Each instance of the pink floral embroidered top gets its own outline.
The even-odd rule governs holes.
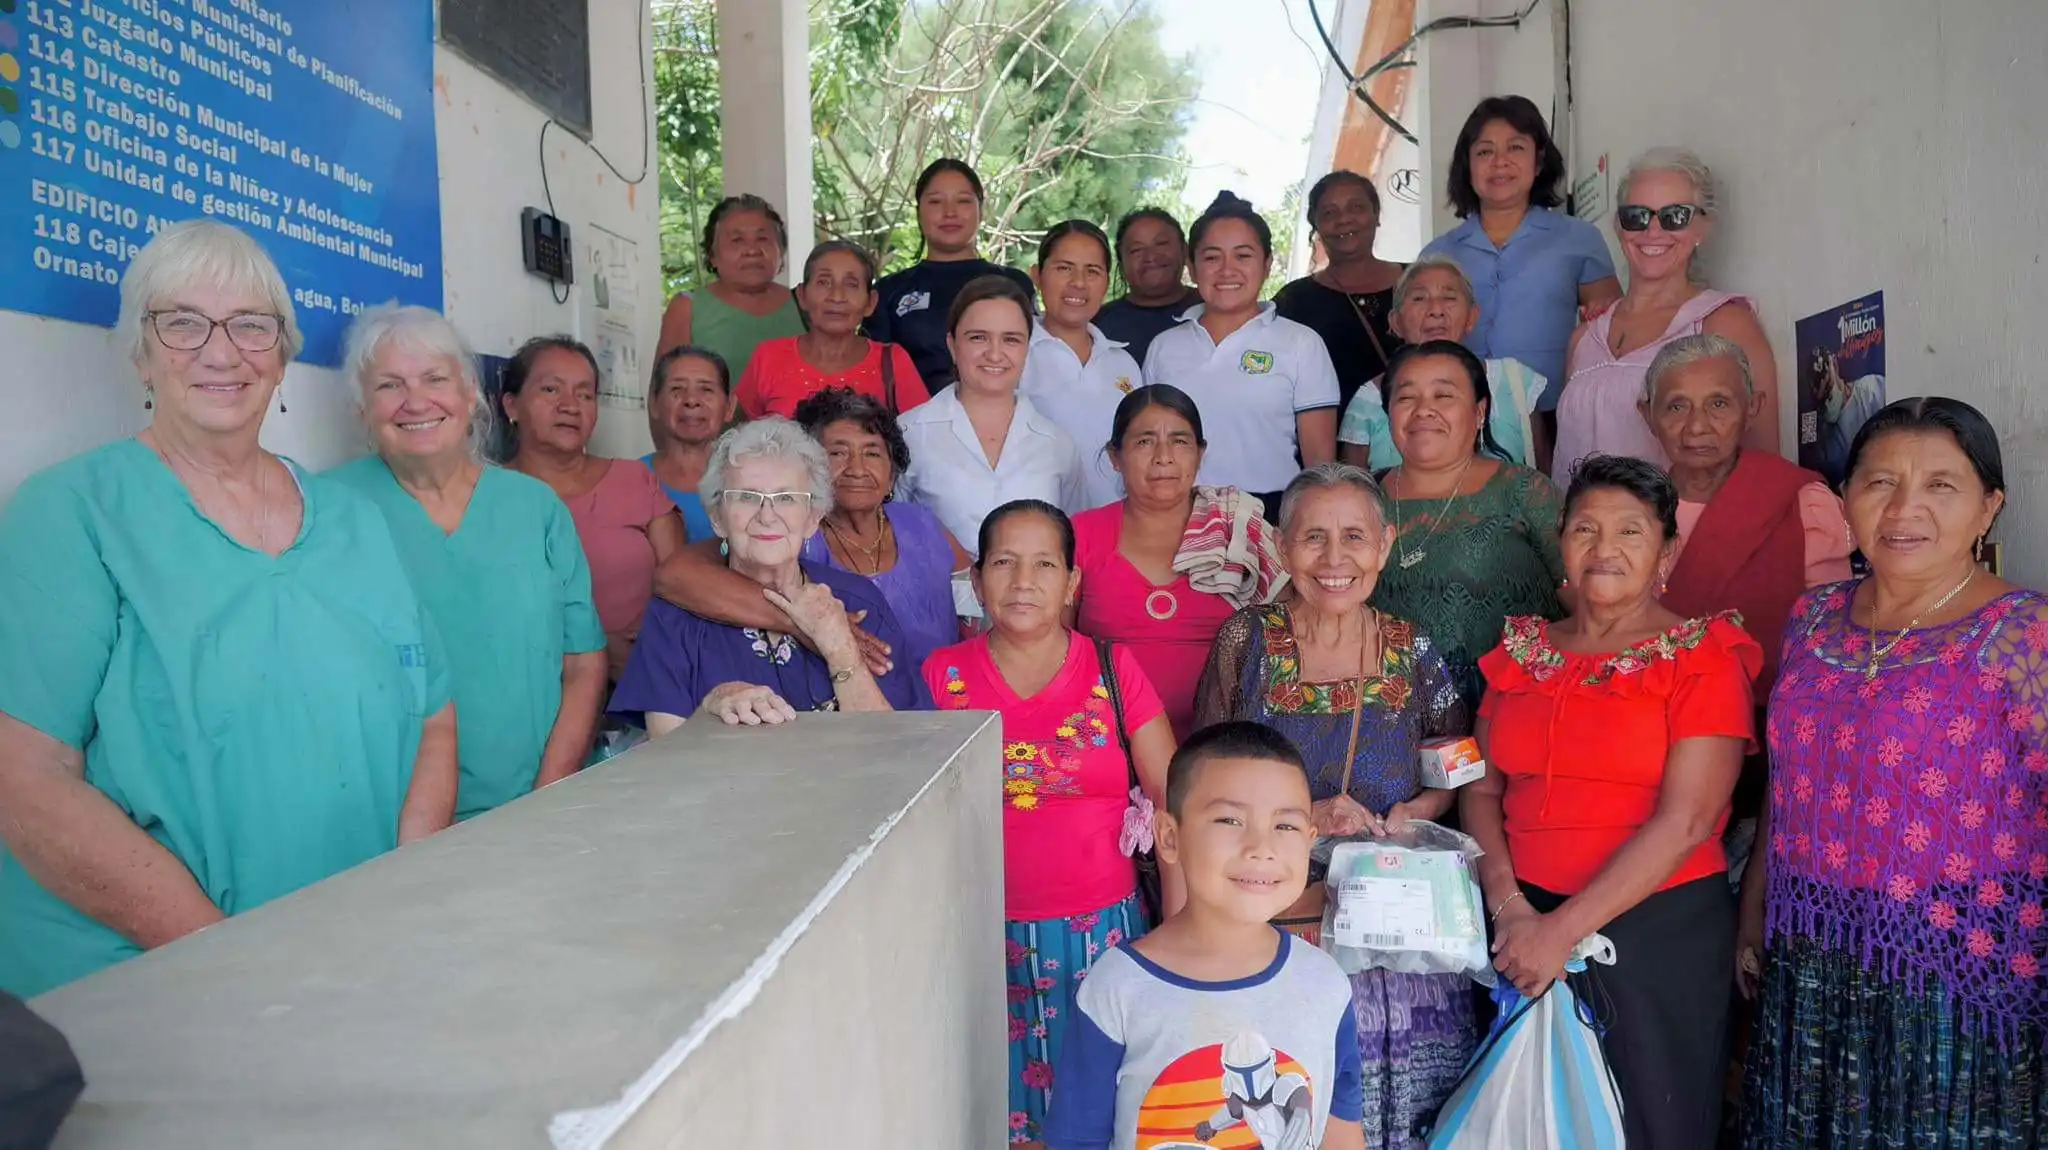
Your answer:
[[[1561,651],[1551,644],[1547,622],[1529,615],[1507,619],[1502,644],[1479,661],[1488,686],[1479,715],[1488,724],[1485,757],[1507,780],[1502,811],[1516,878],[1557,894],[1577,895],[1657,810],[1669,751],[1680,740],[1697,737],[1754,738],[1752,683],[1762,663],[1762,650],[1732,611],[1690,620],[1618,652],[1596,655]],[[1715,834],[1693,851],[1659,889],[1667,889],[1727,870],[1718,824]]]
[[[1096,912],[1129,896],[1136,888],[1135,866],[1118,845],[1126,809],[1131,805],[1128,769],[1093,641],[1071,633],[1067,661],[1045,688],[1029,698],[1020,698],[1007,683],[990,654],[986,635],[935,652],[924,664],[924,677],[941,710],[992,710],[1001,713],[1004,745],[1004,836],[1006,919],[1036,921]],[[1112,655],[1128,731],[1133,733],[1164,711],[1160,700],[1130,650],[1116,646]]]
[[[1957,622],[1911,633],[1884,655],[1872,676],[1870,633],[1846,617],[1853,581],[1808,592],[1794,609],[1767,721],[1772,764],[1767,872],[1767,935],[1803,937],[1860,956],[1867,969],[1917,985],[1932,978],[1960,1003],[1964,1023],[2008,1039],[2026,1024],[2048,1025],[2048,986],[2041,973],[2048,932],[2048,718],[2048,598],[2027,590],[2007,594]]]

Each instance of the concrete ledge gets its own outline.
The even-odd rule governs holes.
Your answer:
[[[1000,732],[991,715],[808,716],[788,728],[738,730],[693,726],[561,785],[33,1002],[75,1044],[89,1088],[57,1143],[64,1148],[531,1146],[557,1146],[997,1146],[1004,1136]]]

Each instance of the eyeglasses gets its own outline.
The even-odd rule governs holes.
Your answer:
[[[813,501],[814,493],[806,491],[789,491],[765,492],[741,489],[725,489],[719,494],[723,505],[748,519],[759,515],[764,508],[771,508],[780,515],[788,516],[808,510]]]
[[[1647,230],[1653,216],[1667,232],[1683,231],[1702,210],[1696,205],[1681,203],[1654,209],[1643,205],[1622,205],[1616,209],[1616,220],[1622,231],[1639,232]]]
[[[258,353],[270,351],[277,346],[282,334],[282,320],[277,316],[261,313],[244,313],[233,315],[224,320],[215,320],[201,313],[181,310],[166,310],[145,313],[160,342],[171,350],[192,351],[205,347],[216,327],[225,328],[232,345],[245,352]]]

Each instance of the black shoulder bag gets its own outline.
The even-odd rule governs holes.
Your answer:
[[[1132,750],[1119,683],[1115,671],[1112,644],[1107,640],[1098,638],[1094,640],[1102,683],[1108,694],[1119,741],[1127,767],[1127,782],[1133,791],[1142,794],[1142,784]],[[1156,851],[1148,848],[1134,853],[1132,858],[1137,874],[1137,882],[1141,903],[1150,925],[1157,926],[1163,920],[1163,900]]]

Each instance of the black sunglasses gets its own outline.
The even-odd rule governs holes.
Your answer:
[[[1622,231],[1639,232],[1647,230],[1653,217],[1660,223],[1665,231],[1674,232],[1685,230],[1700,211],[1697,205],[1681,203],[1654,209],[1643,205],[1622,205],[1616,209],[1617,222]]]

